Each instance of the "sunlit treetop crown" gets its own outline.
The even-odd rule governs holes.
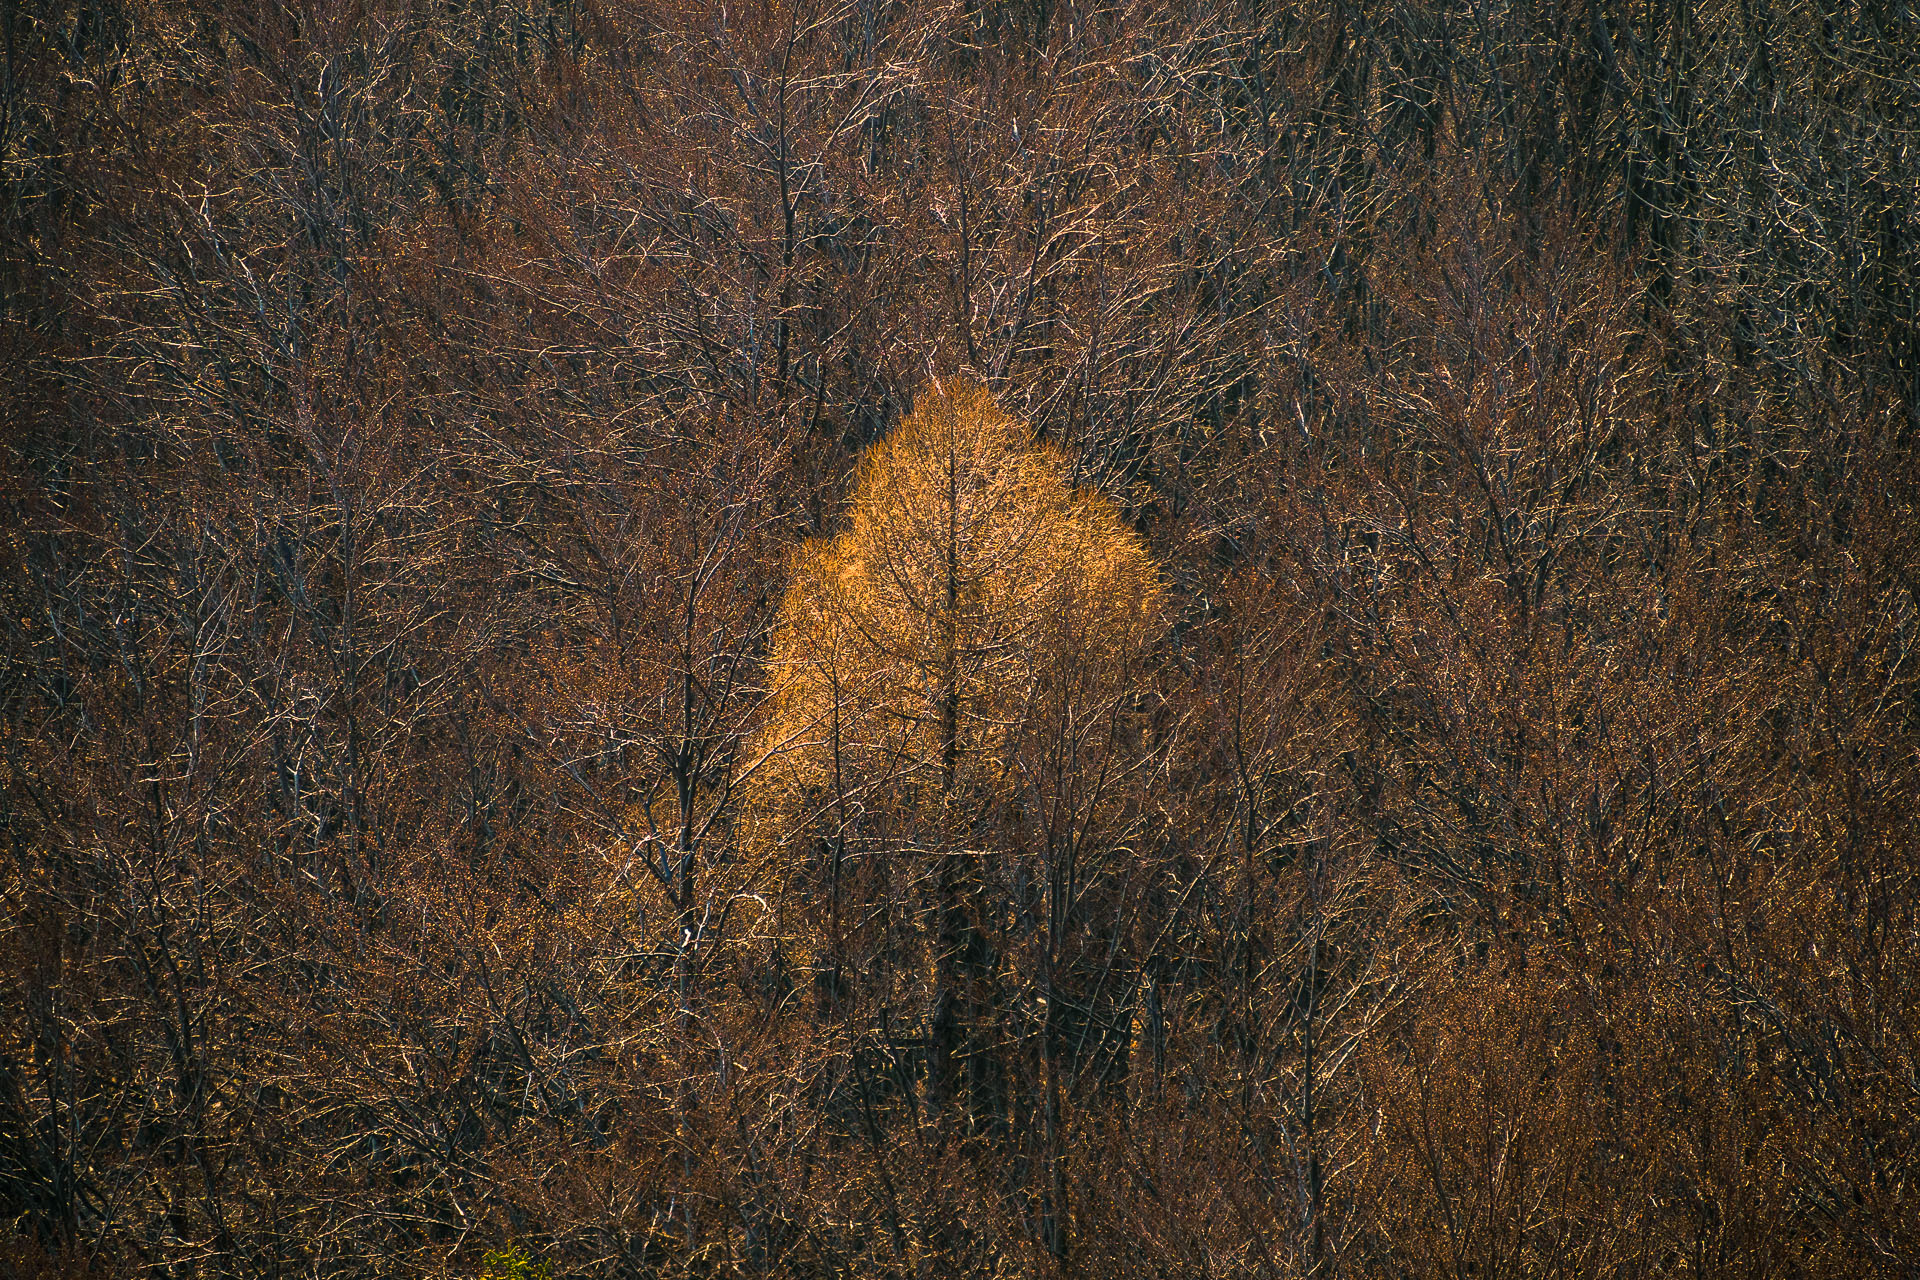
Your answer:
[[[761,751],[780,753],[766,770],[769,790],[803,793],[885,779],[896,795],[935,796],[1002,771],[1023,727],[1042,716],[1072,713],[1121,689],[1158,626],[1162,595],[1154,565],[1140,540],[1105,497],[1071,488],[1067,458],[1006,413],[977,382],[952,380],[929,387],[897,428],[869,450],[855,479],[845,531],[798,551],[769,658],[773,691]]]

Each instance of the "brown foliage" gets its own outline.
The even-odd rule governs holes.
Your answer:
[[[1901,1276],[1920,1260],[1920,888],[1910,840],[1920,771],[1915,439],[1920,430],[1920,86],[1913,14],[1893,6],[1060,3],[86,3],[8,5],[0,21],[0,1268],[31,1275],[470,1274],[511,1241],[561,1275]]]

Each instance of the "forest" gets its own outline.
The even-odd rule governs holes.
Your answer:
[[[1881,0],[3,0],[0,78],[0,1274],[27,1279],[448,1277],[452,1280],[1859,1280],[1920,1272],[1920,8]]]

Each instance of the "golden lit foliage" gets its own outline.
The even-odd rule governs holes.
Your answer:
[[[847,529],[797,555],[768,662],[774,687],[762,750],[774,752],[760,791],[788,802],[884,784],[896,794],[927,797],[1010,769],[1021,729],[1040,718],[1085,716],[1101,695],[1118,691],[1158,623],[1162,595],[1154,567],[1141,542],[1106,499],[1069,487],[1067,459],[1001,410],[984,387],[956,380],[931,387],[899,427],[870,450],[856,478]]]

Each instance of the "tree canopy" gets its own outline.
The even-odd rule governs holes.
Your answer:
[[[1876,0],[11,0],[0,6],[0,1276],[55,1278],[520,1275],[606,1280],[1495,1280],[1894,1280],[1920,1249],[1920,11]]]
[[[1071,488],[1069,458],[1003,411],[979,383],[957,378],[928,388],[897,427],[868,450],[852,485],[846,529],[794,557],[768,660],[771,687],[765,747],[781,757],[767,772],[788,787],[900,788],[936,807],[956,788],[984,786],[1013,768],[1027,726],[1038,717],[1101,715],[1095,704],[1125,689],[1160,619],[1162,593],[1145,546],[1104,496]]]

